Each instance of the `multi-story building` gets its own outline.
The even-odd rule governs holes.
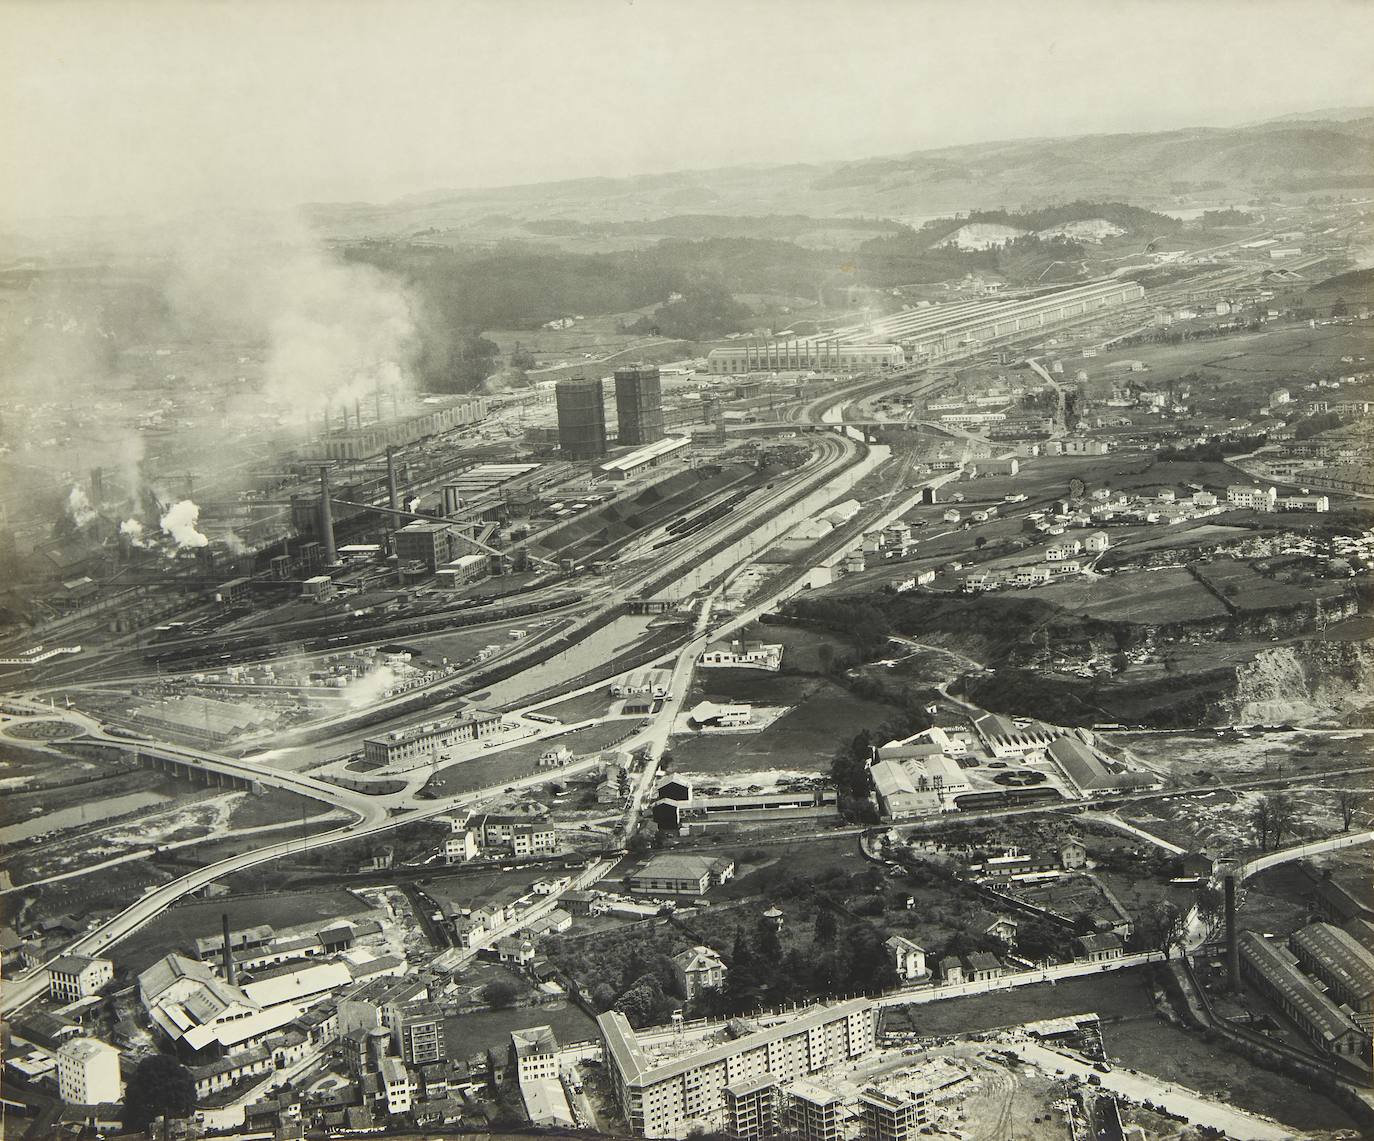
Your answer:
[[[494,815],[486,815],[478,823],[482,847],[507,847],[517,856],[524,856],[549,853],[555,851],[557,846],[557,833],[551,825],[529,821],[518,817]]]
[[[392,1115],[400,1115],[410,1112],[416,1090],[414,1079],[403,1062],[399,1058],[389,1056],[381,1058],[379,1069],[386,1112]]]
[[[840,1141],[844,1136],[844,1126],[847,1116],[843,1100],[838,1093],[821,1083],[803,1079],[791,1083],[782,1093],[782,1121],[787,1132],[803,1141]]]
[[[387,1019],[396,1053],[409,1065],[418,1066],[445,1059],[447,1055],[445,1036],[445,1017],[441,1007],[429,1002],[412,1002],[387,1010]]]
[[[123,1089],[120,1067],[120,1053],[116,1047],[100,1040],[89,1038],[75,1038],[62,1045],[57,1052],[59,1094],[64,1103],[79,1105],[93,1105],[121,1102]]]
[[[614,379],[619,443],[623,446],[643,446],[654,442],[664,436],[664,423],[660,375],[658,367],[642,365],[630,368],[618,369],[614,372]]]
[[[696,1125],[715,1130],[724,1127],[727,1117],[727,1087],[736,1087],[737,1095],[762,1078],[785,1084],[872,1052],[875,1039],[875,1006],[867,999],[856,999],[828,1006],[815,1006],[780,1024],[758,1029],[728,1041],[689,1050],[674,1057],[653,1057],[640,1045],[624,1014],[610,1010],[598,1018],[605,1062],[614,1097],[635,1136],[683,1138]]]
[[[499,714],[473,710],[456,717],[393,731],[382,736],[365,738],[363,742],[364,757],[369,762],[386,765],[423,757],[459,742],[477,740],[493,735],[501,730],[501,718]]]
[[[757,1077],[728,1085],[724,1089],[725,1119],[725,1132],[736,1141],[767,1141],[778,1133],[778,1107],[779,1093],[776,1078],[766,1073]]]
[[[560,450],[564,458],[576,460],[594,460],[605,456],[607,449],[607,437],[603,387],[601,378],[588,379],[568,379],[557,382],[555,388]]]
[[[1245,509],[1266,512],[1276,510],[1277,492],[1273,487],[1265,489],[1258,487],[1242,485],[1229,485],[1226,490],[1227,505],[1236,509]]]
[[[909,1141],[919,1135],[922,1126],[926,1124],[928,1097],[924,1089],[890,1089],[866,1088],[858,1095],[862,1141]]]
[[[70,1002],[96,993],[113,978],[113,963],[107,959],[68,954],[60,957],[47,967],[49,994],[55,1001]]]
[[[522,1083],[558,1077],[557,1040],[552,1028],[546,1025],[511,1031],[511,1040],[509,1049],[511,1063],[516,1069],[518,1081]]]
[[[427,522],[416,520],[394,532],[395,553],[401,563],[419,562],[424,564],[432,575],[442,566],[451,563],[459,553],[468,553],[468,548],[463,545],[458,533],[451,525],[439,522]]]

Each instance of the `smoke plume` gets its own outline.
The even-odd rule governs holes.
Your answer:
[[[346,262],[322,246],[316,236],[277,218],[263,237],[260,219],[251,232],[198,232],[183,244],[167,294],[180,324],[189,331],[219,330],[263,344],[262,398],[289,423],[315,426],[328,409],[352,409],[358,400],[371,409],[378,394],[408,395],[412,387],[411,367],[419,348],[414,301],[399,281],[368,266]]]
[[[78,485],[72,487],[67,498],[67,510],[72,520],[78,528],[83,528],[93,521],[97,516],[84,489]]]
[[[141,547],[145,545],[143,538],[143,527],[140,521],[134,518],[129,518],[122,522],[119,529],[120,535],[129,540],[132,545]]]
[[[389,666],[381,665],[346,686],[343,695],[351,709],[357,709],[373,704],[385,698],[398,681],[397,675]]]
[[[178,549],[198,548],[208,546],[209,539],[196,528],[200,512],[199,506],[190,500],[181,500],[173,505],[161,518],[160,525],[163,531],[171,536]]]

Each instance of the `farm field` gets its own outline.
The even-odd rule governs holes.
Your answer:
[[[1116,1063],[1186,1085],[1232,1105],[1271,1116],[1299,1130],[1352,1128],[1353,1122],[1339,1106],[1294,1080],[1251,1065],[1244,1057],[1155,1018],[1147,973],[1135,968],[1049,985],[1023,987],[997,994],[966,997],[905,1008],[918,1034],[964,1035],[1034,1020],[1095,1011],[1103,1021],[1102,1033],[1108,1054]]]
[[[725,702],[746,701],[762,705],[789,705],[794,707],[762,732],[739,734],[721,733],[673,738],[674,768],[680,772],[725,773],[780,769],[826,771],[838,744],[865,729],[872,729],[893,717],[894,710],[885,704],[859,699],[835,683],[821,679],[801,679],[759,672],[758,678],[735,678],[755,671],[701,671],[696,675],[700,690],[693,693],[688,706],[702,699]]]

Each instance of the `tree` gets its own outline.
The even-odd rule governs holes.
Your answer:
[[[1355,815],[1360,809],[1365,795],[1360,791],[1352,788],[1343,788],[1337,790],[1335,794],[1335,804],[1342,821],[1342,830],[1346,832],[1350,831]]]
[[[1276,849],[1281,845],[1285,835],[1292,835],[1296,832],[1298,824],[1298,813],[1291,799],[1285,793],[1275,792],[1267,794],[1263,799],[1269,801],[1269,812],[1273,834],[1273,844]]]
[[[181,1118],[189,1116],[194,1109],[196,1100],[194,1079],[186,1067],[169,1055],[155,1054],[142,1059],[127,1084],[124,1101],[124,1127],[131,1131],[144,1131],[156,1117]]]
[[[822,906],[816,913],[813,935],[813,942],[821,946],[829,946],[834,943],[837,927],[834,912],[827,906]]]
[[[1272,807],[1267,796],[1259,800],[1251,811],[1251,820],[1261,851],[1267,851],[1270,833],[1273,827]]]
[[[640,856],[645,854],[652,848],[658,847],[662,843],[656,823],[646,820],[639,827],[627,842],[627,850],[631,855]]]
[[[513,982],[498,978],[484,987],[483,995],[488,1005],[494,1009],[505,1009],[513,1006],[520,990]]]

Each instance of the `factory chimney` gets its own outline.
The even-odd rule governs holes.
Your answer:
[[[396,511],[400,510],[397,476],[396,457],[396,445],[388,445],[386,449],[387,476],[388,482],[389,504],[391,510]]]
[[[1238,993],[1241,988],[1238,938],[1236,915],[1236,880],[1234,871],[1228,871],[1224,879],[1224,899],[1228,979],[1231,990]]]
[[[103,468],[96,466],[91,469],[89,479],[90,493],[89,497],[92,505],[97,508],[101,506],[104,497]]]
[[[227,913],[222,913],[223,949],[223,964],[225,980],[231,986],[236,985],[236,976],[232,950],[229,917]]]
[[[321,540],[324,545],[326,565],[332,566],[338,563],[338,557],[333,524],[328,465],[320,467],[321,489],[319,512],[319,524]]]
[[[456,485],[451,484],[444,486],[442,494],[443,500],[443,517],[451,518],[457,515],[461,509],[462,503],[460,488]]]

